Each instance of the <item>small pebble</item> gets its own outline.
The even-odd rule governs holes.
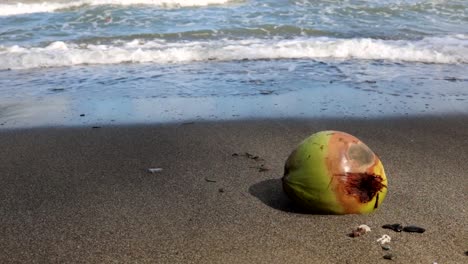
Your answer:
[[[420,233],[424,233],[426,230],[423,228],[417,226],[411,225],[409,226],[405,226],[403,229],[403,231],[408,232]]]
[[[382,228],[386,229],[390,229],[396,232],[401,232],[403,230],[403,226],[400,224],[385,224],[387,225],[383,225]]]
[[[396,258],[395,257],[393,254],[390,253],[385,255],[384,254],[383,258],[388,260],[392,260]]]
[[[382,245],[382,247],[381,245],[382,249],[387,251],[391,249],[390,246],[386,245]]]

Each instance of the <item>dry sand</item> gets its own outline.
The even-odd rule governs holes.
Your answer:
[[[157,126],[121,126],[96,128],[44,128],[0,131],[0,263],[318,263],[390,263],[382,258],[387,252],[382,250],[376,241],[383,233],[392,236],[391,251],[396,257],[393,263],[466,263],[468,246],[467,178],[468,170],[468,116],[401,119],[359,120],[261,120],[208,123],[192,123]],[[335,216],[302,214],[296,211],[281,189],[280,182],[284,162],[292,149],[304,138],[314,132],[326,129],[342,130],[354,134],[370,146],[383,160],[389,179],[389,193],[381,208],[374,214]],[[425,234],[396,233],[379,227],[390,223],[414,224],[427,228]],[[351,238],[346,235],[359,224],[368,224],[373,230],[363,237]],[[256,161],[242,156],[232,157],[233,152],[256,154],[264,160]],[[163,171],[152,174],[145,169],[160,166]],[[260,172],[256,168],[262,164],[271,170]]]

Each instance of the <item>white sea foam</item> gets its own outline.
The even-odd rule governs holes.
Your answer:
[[[253,39],[243,40],[223,40],[180,42],[167,42],[163,40],[134,40],[129,42],[117,41],[107,45],[81,44],[58,42],[54,42],[45,47],[24,47],[18,46],[0,47],[0,69],[21,69],[47,67],[56,67],[89,64],[147,63],[182,63],[200,61],[231,61],[247,59],[251,60],[264,59],[321,59],[325,58],[340,59],[386,60],[393,61],[456,64],[461,63],[468,63],[468,35],[457,35],[437,38],[427,38],[417,41],[401,41],[366,39],[302,38],[298,39],[278,40]]]
[[[0,16],[4,16],[33,13],[46,12],[52,12],[63,9],[77,7],[85,5],[97,6],[98,5],[151,5],[167,7],[177,7],[200,6],[204,6],[216,4],[224,4],[233,0],[78,0],[76,1],[70,1],[66,2],[62,1],[51,1],[18,3],[4,4],[0,4]]]

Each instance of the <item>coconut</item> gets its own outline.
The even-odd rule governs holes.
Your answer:
[[[284,191],[293,201],[310,212],[330,214],[358,214],[371,212],[379,208],[387,193],[387,180],[382,163],[376,154],[364,143],[352,135],[337,131],[322,131],[312,135],[306,139],[291,153],[286,162],[284,174],[282,181]]]

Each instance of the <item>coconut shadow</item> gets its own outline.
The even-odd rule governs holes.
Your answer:
[[[287,197],[282,188],[282,183],[281,179],[268,179],[254,184],[249,187],[249,193],[257,198],[261,201],[266,205],[277,210],[283,211],[288,213],[305,214],[320,214],[320,213],[308,211],[296,205]]]

